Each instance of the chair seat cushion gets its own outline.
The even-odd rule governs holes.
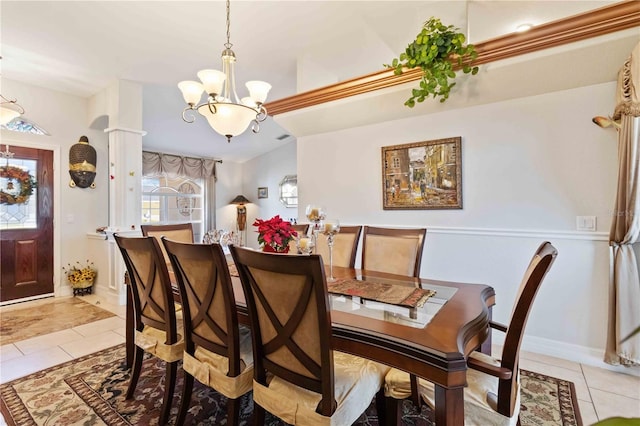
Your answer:
[[[498,389],[498,379],[487,374],[468,368],[467,373],[467,386],[464,390],[464,396],[465,424],[478,426],[493,425],[516,425],[520,409],[520,400],[519,377],[516,379],[518,383],[517,396],[514,413],[511,417],[504,416],[495,411],[496,407],[492,395],[497,395]],[[385,378],[385,396],[400,399],[410,398],[411,394],[410,376],[406,372],[396,369],[390,369]],[[419,379],[419,389],[422,399],[431,407],[435,407],[434,387],[433,383]],[[475,351],[471,356],[484,362],[499,366],[500,362],[492,357]]]
[[[254,381],[253,386],[255,402],[287,423],[294,425],[329,425],[342,426],[352,424],[367,409],[376,393],[382,386],[385,375],[389,370],[387,366],[358,357],[343,353],[334,351],[334,379],[337,408],[331,417],[322,416],[315,411],[321,399],[320,394],[301,388],[275,376],[271,377],[267,387]]]
[[[145,325],[142,331],[135,330],[135,344],[142,349],[167,362],[174,362],[180,360],[185,347],[182,335],[178,334],[178,341],[172,345],[166,345],[166,332],[151,326]],[[177,328],[182,330],[182,322],[178,320]]]
[[[235,399],[243,395],[252,389],[253,369],[253,356],[250,330],[247,327],[239,326],[240,333],[239,340],[240,350],[241,372],[238,376],[230,377],[227,375],[229,370],[229,358],[210,351],[200,346],[197,346],[193,356],[185,351],[183,355],[183,368],[197,380],[206,385],[213,388],[228,398]]]

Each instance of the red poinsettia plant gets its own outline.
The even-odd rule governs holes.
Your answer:
[[[263,247],[263,251],[287,252],[289,247],[289,243],[297,236],[297,232],[293,228],[290,222],[282,220],[281,216],[277,215],[268,220],[256,219],[252,225],[257,227],[258,237],[258,241]]]

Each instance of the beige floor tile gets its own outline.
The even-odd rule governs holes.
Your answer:
[[[613,372],[605,369],[584,365],[583,370],[589,388],[615,393],[627,397],[634,398],[640,400],[640,377]]]
[[[582,372],[578,372],[573,370],[555,366],[521,358],[520,361],[520,368],[527,370],[573,382],[576,390],[576,395],[579,400],[591,402],[591,399],[587,385]]]
[[[62,363],[71,360],[71,356],[59,347],[54,347],[17,358],[12,359],[5,362],[0,363],[0,383],[5,383],[12,380]]]
[[[84,301],[93,305],[111,312],[123,318],[125,317],[126,313],[126,305],[115,305],[107,302],[105,298],[93,294],[91,295],[86,295],[82,296]]]
[[[74,358],[76,358],[96,352],[125,342],[125,338],[122,336],[112,331],[107,331],[87,337],[80,340],[60,345],[60,347]]]
[[[581,365],[577,362],[567,360],[559,358],[527,351],[520,351],[520,359],[526,359],[539,362],[539,363],[546,364],[563,368],[579,372],[581,372]]]
[[[601,420],[606,418],[618,416],[640,418],[640,402],[636,399],[623,396],[617,394],[596,389],[591,389],[591,393],[594,407],[598,416]],[[612,384],[612,389],[616,385]]]
[[[113,332],[124,337],[126,337],[126,330],[123,328],[118,328],[120,329],[110,330]]]
[[[83,338],[83,336],[72,329],[68,329],[19,341],[14,343],[19,350],[25,354],[28,354],[40,351],[45,349],[54,347],[64,343],[75,341]]]
[[[117,317],[112,317],[93,322],[75,327],[72,329],[76,332],[86,337],[89,337],[106,331],[117,330],[124,330],[125,326],[125,321],[123,318]]]
[[[25,355],[13,344],[8,344],[0,346],[0,362],[8,361],[8,360],[19,357]]]
[[[591,425],[599,420],[594,407],[591,402],[583,401],[579,401],[578,406],[581,417],[584,425]]]

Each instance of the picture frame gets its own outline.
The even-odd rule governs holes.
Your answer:
[[[258,187],[258,198],[260,199],[264,199],[268,198],[268,187]]]
[[[382,147],[382,197],[384,210],[445,209],[462,209],[462,161],[461,136],[448,138]]]

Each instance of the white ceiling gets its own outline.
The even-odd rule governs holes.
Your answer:
[[[220,68],[220,56],[225,40],[225,2],[217,1],[5,1],[0,2],[2,71],[3,78],[87,97],[99,92],[118,79],[138,81],[144,86],[144,128],[150,133],[143,140],[144,148],[175,152],[178,145],[183,153],[221,158],[241,162],[288,142],[292,137],[281,142],[274,138],[288,132],[268,118],[257,136],[249,133],[233,139],[230,144],[210,129],[202,116],[190,126],[179,118],[184,104],[176,85],[177,81],[196,79],[196,71],[205,68]],[[539,24],[606,5],[613,1],[250,1],[233,0],[231,4],[231,41],[238,60],[236,66],[239,96],[246,94],[243,82],[254,79],[267,81],[274,86],[268,99],[275,100],[321,85],[377,71],[399,54],[420,29],[422,22],[432,16],[463,29],[474,43],[513,31],[516,25],[524,22]]]

